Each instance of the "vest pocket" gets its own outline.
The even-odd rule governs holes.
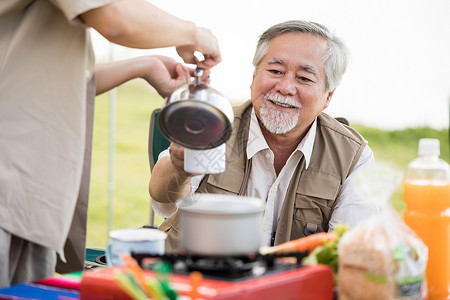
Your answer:
[[[165,253],[175,253],[179,251],[179,231],[180,233],[179,226],[179,215],[178,210],[175,214],[165,220],[158,228],[158,230],[162,231],[166,233],[167,233],[167,237],[165,241]]]
[[[318,232],[327,232],[329,227],[328,224],[334,204],[341,188],[341,177],[333,174],[312,170],[304,170],[297,187],[295,198],[293,216],[293,221],[291,235],[291,239],[297,238]]]
[[[227,186],[227,181],[218,179],[218,176],[222,174],[223,173],[219,174],[211,174],[207,175],[207,178],[203,180],[200,184],[199,188],[197,189],[196,193],[204,193],[221,194],[238,195],[239,193],[239,187]]]
[[[334,201],[326,199],[320,199],[316,198],[306,195],[297,194],[295,199],[294,210],[294,219],[310,222],[318,224],[323,222],[328,223],[330,216],[331,209],[333,205]]]
[[[296,196],[294,208],[291,235],[291,240],[319,232],[328,232],[328,223],[329,219],[328,216],[331,209],[326,205],[320,204],[320,202],[332,202],[330,201],[324,201],[312,202],[310,198],[305,197],[305,195],[301,195],[297,194]]]

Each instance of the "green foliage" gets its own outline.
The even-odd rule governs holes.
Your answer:
[[[114,159],[114,188],[112,229],[123,228],[136,228],[148,224],[149,220],[150,198],[148,192],[148,183],[150,176],[150,169],[147,151],[149,123],[151,112],[163,104],[163,99],[152,90],[136,81],[121,86],[117,90],[116,113],[116,130],[115,139],[116,143]],[[88,215],[87,247],[105,248],[108,238],[108,181],[109,114],[110,102],[108,92],[96,98],[90,192]]]
[[[411,160],[417,157],[418,143],[419,139],[424,137],[431,138],[435,138],[440,140],[441,148],[441,158],[449,161],[450,156],[449,147],[449,136],[448,129],[436,130],[428,127],[410,128],[402,130],[397,130],[387,131],[356,125],[352,126],[361,133],[368,141],[370,146],[374,152],[376,159],[396,163],[398,166],[403,167],[407,165]]]
[[[150,171],[147,151],[149,122],[152,111],[163,104],[163,99],[139,80],[135,80],[118,88],[117,93],[116,122],[116,137],[114,180],[115,179],[112,229],[140,227],[148,223],[150,198],[148,194],[148,183],[150,176]],[[88,218],[88,226],[87,247],[105,248],[108,238],[108,165],[109,117],[109,93],[96,97],[90,195]],[[441,157],[449,162],[449,143],[447,130],[435,130],[428,128],[416,128],[401,130],[387,131],[356,125],[354,127],[368,140],[377,160],[390,162],[405,170],[408,162],[417,156],[417,147],[419,138],[424,137],[438,138],[441,143]],[[403,211],[404,207],[401,188],[392,198],[394,208],[399,212]],[[162,219],[158,217],[155,223],[160,224]]]
[[[315,265],[319,264],[326,265],[332,268],[334,274],[335,284],[337,286],[338,262],[338,246],[340,239],[344,233],[350,229],[349,225],[342,224],[338,224],[333,231],[337,238],[332,241],[325,241],[323,245],[316,248],[306,257],[304,258],[303,263],[309,265]]]
[[[361,133],[368,142],[374,153],[376,161],[384,161],[395,165],[401,170],[406,171],[408,163],[412,160],[417,157],[419,138],[435,138],[440,140],[441,150],[441,158],[448,162],[450,161],[449,138],[449,133],[448,129],[437,130],[427,127],[410,128],[401,130],[393,130],[389,131],[366,127],[359,125],[352,126]],[[400,213],[404,212],[405,206],[403,199],[403,191],[400,187],[393,196],[391,200],[392,206]]]

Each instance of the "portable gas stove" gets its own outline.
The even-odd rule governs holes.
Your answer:
[[[197,289],[198,299],[245,299],[272,300],[276,299],[325,300],[333,300],[333,274],[331,269],[323,265],[311,266],[301,265],[300,261],[307,254],[303,253],[291,253],[287,254],[267,255],[254,254],[236,257],[210,256],[200,256],[180,254],[153,255],[149,254],[132,254],[149,276],[155,275],[152,267],[159,262],[168,262],[172,267],[172,272],[169,280],[171,287],[177,291],[180,299],[188,299],[192,289],[190,276],[194,271],[202,273],[202,279]],[[98,268],[84,273],[80,291],[81,299],[129,299],[119,288],[113,289],[114,281],[111,268]]]

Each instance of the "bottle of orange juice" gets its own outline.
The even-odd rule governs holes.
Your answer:
[[[440,152],[440,147],[439,140],[435,139],[419,139],[419,157],[413,160],[408,166],[404,184],[404,200],[407,206],[404,215],[405,223],[415,231],[427,246],[429,251],[429,256],[426,271],[426,276],[428,284],[428,293],[429,300],[441,299],[450,300],[450,168],[448,163],[439,158]]]

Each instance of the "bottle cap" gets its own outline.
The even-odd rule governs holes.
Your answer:
[[[421,138],[419,141],[419,147],[418,152],[419,156],[426,155],[432,155],[439,156],[440,154],[440,143],[438,139],[425,138]]]

